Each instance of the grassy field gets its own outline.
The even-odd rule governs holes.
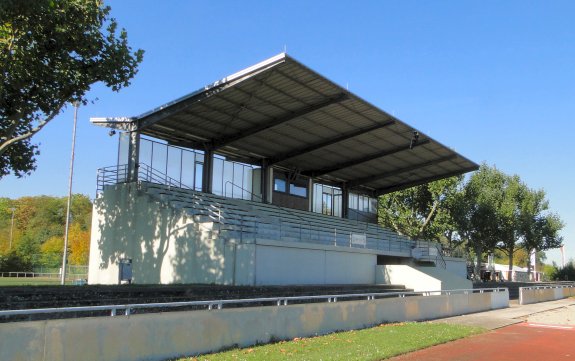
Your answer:
[[[30,286],[35,285],[33,286],[40,285],[60,285],[60,279],[58,278],[28,277],[30,278],[18,277],[0,277],[0,286]],[[72,281],[67,281],[67,284],[71,284]]]
[[[242,349],[235,349],[219,353],[181,359],[178,361],[202,361],[207,360],[211,361],[268,360],[363,360],[381,360],[405,353],[425,348],[457,339],[484,332],[484,329],[459,325],[423,322],[425,323],[412,323],[388,324],[362,330],[343,332],[309,338],[297,338],[293,340]]]

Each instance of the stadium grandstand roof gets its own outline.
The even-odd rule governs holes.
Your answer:
[[[127,122],[143,134],[166,141],[170,144],[190,148],[213,151],[245,163],[270,165],[321,180],[329,184],[346,184],[349,188],[370,194],[378,195],[475,170],[478,165],[310,69],[286,54],[282,53],[153,110],[133,118],[93,118],[92,123],[119,128]]]

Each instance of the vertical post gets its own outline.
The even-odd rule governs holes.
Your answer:
[[[15,212],[16,208],[13,207],[9,209],[12,211],[11,223],[10,236],[9,250],[13,249],[12,248],[13,234],[14,220]]]
[[[139,149],[140,145],[140,134],[136,129],[132,129],[129,133],[128,161],[127,178],[127,182],[137,182],[138,178]]]
[[[341,203],[342,207],[342,218],[346,219],[349,218],[349,190],[348,186],[346,182],[345,182],[341,184],[342,194],[342,199]]]
[[[73,123],[72,144],[69,179],[68,195],[67,204],[66,219],[65,232],[63,254],[62,266],[61,279],[61,285],[65,284],[66,271],[67,257],[67,252],[69,232],[72,190],[73,173],[74,161],[77,118],[79,103],[75,101],[74,106],[74,118]]]
[[[261,163],[261,175],[260,173],[261,181],[261,185],[262,203],[268,203],[268,191],[270,187],[269,182],[269,168],[268,161],[267,159],[263,159]]]
[[[213,158],[214,152],[210,148],[209,150],[205,150],[204,155],[204,160],[202,178],[202,192],[207,193],[212,193],[212,189],[213,167]]]

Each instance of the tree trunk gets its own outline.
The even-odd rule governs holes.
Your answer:
[[[481,275],[481,272],[482,255],[483,250],[481,245],[476,245],[474,248],[476,254],[476,258],[475,271],[474,270],[475,276],[475,280],[479,280]]]
[[[513,266],[514,250],[515,249],[511,248],[507,250],[508,252],[508,274],[506,278],[510,281],[512,280],[513,276]]]

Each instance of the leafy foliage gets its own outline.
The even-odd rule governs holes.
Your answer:
[[[566,263],[565,267],[559,268],[551,275],[551,279],[553,280],[562,281],[575,281],[575,265],[571,262],[567,264]]]
[[[382,196],[379,201],[380,207],[378,213],[379,223],[413,239],[424,239],[442,242],[444,246],[451,249],[463,246],[475,255],[477,268],[481,263],[485,254],[497,251],[499,258],[505,253],[510,270],[514,263],[514,255],[518,253],[520,261],[529,267],[529,254],[532,249],[538,250],[539,259],[544,259],[544,250],[559,247],[562,241],[559,232],[564,224],[557,215],[549,212],[544,190],[533,190],[526,186],[517,175],[510,176],[493,167],[483,164],[478,171],[474,173],[464,182],[462,178],[451,178],[438,181]]]
[[[59,113],[67,103],[76,102],[87,103],[86,93],[94,83],[101,82],[115,91],[128,86],[143,58],[143,50],[133,52],[127,41],[127,32],[123,29],[118,33],[116,20],[110,17],[110,7],[101,5],[101,1],[87,0],[3,0],[0,4],[0,70],[2,77],[0,88],[0,178],[11,172],[20,177],[35,170],[35,157],[38,153],[38,146],[31,143],[30,137],[39,131]]]
[[[24,197],[14,200],[6,198],[0,199],[0,253],[3,257],[4,263],[16,268],[9,269],[9,271],[25,271],[37,266],[50,267],[61,267],[65,227],[66,197],[36,196],[38,197]],[[70,226],[69,239],[69,263],[73,265],[85,265],[88,261],[92,203],[86,195],[74,194],[72,198],[71,217],[72,221]],[[10,250],[10,242],[9,238],[11,226],[12,207],[15,211],[12,247]]]
[[[462,181],[462,177],[453,177],[437,181],[380,196],[378,213],[379,223],[403,235],[416,239],[423,239],[439,241],[443,239],[451,239],[451,231],[453,227],[453,221],[449,209]]]

